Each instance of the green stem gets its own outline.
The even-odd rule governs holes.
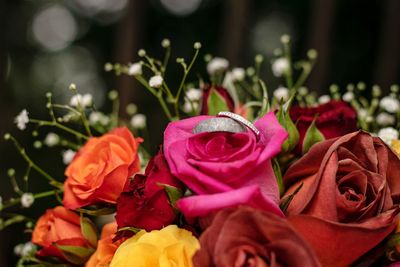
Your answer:
[[[90,139],[89,138],[89,137],[81,133],[63,125],[55,121],[48,121],[33,119],[29,119],[29,122],[38,124],[40,126],[49,126],[56,127],[67,132],[72,134],[79,138],[86,140]]]
[[[46,172],[33,162],[30,157],[26,154],[25,149],[21,147],[17,140],[12,136],[10,136],[10,138],[13,142],[18,151],[23,158],[31,167],[45,178],[48,180],[49,180],[50,184],[58,188],[62,188],[63,184],[59,182],[53,177]]]
[[[178,89],[177,94],[176,94],[174,103],[176,115],[179,117],[179,112],[178,105],[181,93],[182,93],[186,79],[197,58],[199,53],[199,49],[195,49],[195,53],[188,67],[186,68],[184,68],[184,73]]]
[[[155,88],[150,87],[145,79],[141,76],[135,76],[136,79],[152,94],[157,98],[165,114],[170,121],[172,121],[172,116],[167,106],[163,97],[162,98],[162,94],[157,93],[154,89]]]
[[[37,199],[44,198],[50,196],[56,195],[58,193],[62,192],[62,190],[50,190],[52,191],[47,191],[35,194],[33,196],[35,200]],[[17,198],[15,198],[6,203],[2,204],[4,205],[0,207],[0,211],[18,204],[21,202],[21,197]]]

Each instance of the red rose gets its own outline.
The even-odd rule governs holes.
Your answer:
[[[390,234],[396,225],[395,218],[399,211],[400,195],[400,160],[382,140],[362,131],[349,134],[339,138],[323,141],[314,145],[307,154],[306,154],[288,169],[284,177],[284,183],[287,190],[284,197],[288,196],[302,184],[302,187],[290,203],[287,210],[288,219],[296,229],[313,246],[323,266],[348,266],[358,258],[377,245]]]
[[[294,230],[287,222],[286,220],[274,214],[244,206],[227,209],[221,211],[217,214],[212,223],[200,237],[200,243],[201,249],[194,255],[193,262],[195,267],[268,267],[266,266],[276,267],[280,266],[301,267],[305,266],[310,267],[320,266],[316,257],[312,249]]]
[[[214,86],[206,85],[203,91],[203,97],[202,104],[201,115],[216,115],[220,111],[229,111],[234,112],[234,102],[228,91],[224,88],[219,86]]]
[[[176,217],[175,211],[170,202],[164,185],[172,186],[181,190],[182,184],[172,176],[163,155],[160,152],[150,160],[147,166],[144,174],[136,174],[133,179],[129,179],[125,185],[124,189],[117,201],[117,208],[116,219],[119,228],[124,227],[133,227],[143,229],[147,231],[160,229],[165,226],[172,223]]]
[[[357,130],[357,117],[356,112],[351,106],[344,102],[340,101],[329,101],[331,102],[312,108],[304,108],[297,106],[292,107],[290,110],[290,118],[296,123],[300,136],[299,142],[295,150],[295,154],[301,154],[303,141],[307,130],[317,114],[316,126],[320,132],[324,135],[325,139],[328,139],[341,136],[353,132]]]

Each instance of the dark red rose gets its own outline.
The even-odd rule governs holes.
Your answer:
[[[269,267],[280,266],[301,267],[305,266],[310,267],[320,266],[315,254],[311,248],[294,230],[285,219],[271,213],[244,206],[236,208],[231,208],[223,210],[217,213],[212,223],[200,237],[200,242],[201,248],[195,255],[193,259],[194,267]]]
[[[292,165],[287,171],[283,179],[287,190],[283,199],[292,194],[302,184],[301,188],[291,201],[286,211],[289,221],[294,227],[309,243],[313,247],[321,262],[325,266],[348,266],[371,249],[375,247],[391,233],[396,226],[396,217],[399,213],[400,195],[400,160],[393,152],[380,138],[372,136],[368,133],[359,131],[344,136],[323,141],[314,145],[310,151]]]
[[[201,115],[216,115],[220,111],[229,111],[234,112],[234,102],[228,91],[224,88],[219,86],[214,86],[206,85],[203,90],[203,97],[202,104]]]
[[[164,185],[171,186],[182,190],[182,184],[172,176],[163,155],[160,152],[150,160],[147,166],[144,174],[136,174],[133,178],[128,180],[123,191],[117,201],[117,207],[116,220],[119,228],[126,227],[133,227],[143,229],[147,231],[156,230],[160,229],[174,221],[176,217],[175,211],[170,202]]]
[[[316,126],[320,132],[324,135],[325,139],[328,139],[341,136],[358,130],[357,125],[357,115],[355,110],[348,104],[342,101],[330,101],[328,103],[311,108],[304,108],[297,106],[293,106],[290,110],[290,118],[296,123],[300,136],[299,143],[295,150],[295,154],[301,154],[303,141],[307,130],[318,113],[318,117],[316,122]]]

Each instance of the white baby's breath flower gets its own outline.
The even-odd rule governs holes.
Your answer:
[[[24,193],[21,198],[21,203],[22,207],[27,208],[31,207],[34,202],[34,197],[32,193]]]
[[[142,73],[142,65],[139,63],[134,63],[130,65],[128,70],[128,74],[132,76],[134,76],[141,75]]]
[[[272,71],[275,77],[280,77],[286,72],[289,70],[289,62],[286,58],[282,57],[275,60],[272,65]]]
[[[32,242],[28,242],[24,244],[23,245],[21,252],[21,256],[24,257],[31,255],[33,255],[36,251],[36,247]]]
[[[229,62],[227,59],[219,57],[216,57],[212,59],[211,60],[207,65],[207,72],[211,75],[225,71],[229,66]]]
[[[391,125],[395,123],[395,118],[394,116],[389,114],[385,112],[382,112],[376,117],[376,121],[379,125],[384,126]]]
[[[82,94],[77,94],[73,96],[70,101],[70,106],[77,107],[79,106],[83,108],[86,107],[90,106],[92,104],[92,100],[93,98],[91,94],[87,94],[81,95]]]
[[[76,152],[70,149],[66,150],[62,152],[63,162],[66,165],[68,165],[73,159],[76,153]]]
[[[354,93],[352,92],[346,92],[342,97],[343,100],[347,102],[351,102],[354,98]]]
[[[200,89],[192,88],[188,90],[187,89],[186,96],[190,101],[199,101],[201,98],[203,94],[202,90]]]
[[[26,128],[26,125],[29,121],[29,114],[26,109],[24,109],[17,115],[19,116],[15,117],[14,121],[16,124],[18,128],[18,129],[23,130]]]
[[[110,120],[110,118],[101,112],[96,111],[91,113],[90,112],[89,119],[89,123],[93,125],[100,123],[101,125],[106,126],[107,126]]]
[[[380,102],[380,107],[388,112],[393,113],[395,113],[399,111],[400,109],[400,102],[399,100],[395,98],[390,96],[385,96],[387,97],[383,97]]]
[[[150,87],[157,88],[161,87],[163,82],[163,77],[159,75],[154,75],[156,76],[151,77],[149,81],[149,83]]]
[[[321,104],[325,104],[331,101],[331,99],[329,95],[323,95],[318,98],[318,103]]]
[[[242,81],[245,77],[245,70],[242,68],[234,68],[233,70],[232,68],[231,75],[232,81]]]
[[[22,252],[24,247],[24,244],[19,244],[15,246],[13,250],[14,254],[17,256],[22,256]]]
[[[142,129],[146,127],[146,116],[143,114],[136,114],[131,118],[130,123],[131,124],[133,128],[140,129]]]
[[[197,111],[197,110],[199,106],[198,102],[195,102],[185,101],[183,106],[182,108],[184,112],[188,113],[192,112]]]
[[[288,88],[281,86],[280,85],[273,93],[274,97],[279,101],[281,101],[281,98],[285,103],[289,98],[289,92]]]
[[[56,134],[51,132],[47,134],[45,138],[44,142],[47,146],[52,147],[58,144],[60,140],[59,136]]]
[[[399,132],[395,129],[392,127],[387,127],[379,130],[378,135],[386,144],[391,145],[392,141],[398,139],[399,137]]]
[[[366,109],[360,108],[357,112],[358,117],[362,119],[365,119],[368,115],[368,111]]]

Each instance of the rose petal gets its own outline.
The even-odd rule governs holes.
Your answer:
[[[180,199],[177,203],[177,207],[186,215],[190,218],[205,216],[210,213],[224,208],[236,206],[242,204],[261,209],[265,211],[269,211],[280,216],[284,217],[284,216],[278,205],[269,198],[262,194],[259,186],[253,185],[223,193],[208,195],[201,195],[188,197]]]
[[[314,249],[323,266],[348,266],[358,258],[381,242],[395,227],[394,219],[400,210],[397,208],[386,212],[361,224],[344,224],[328,221],[307,215],[297,215],[289,216],[288,220]]]

